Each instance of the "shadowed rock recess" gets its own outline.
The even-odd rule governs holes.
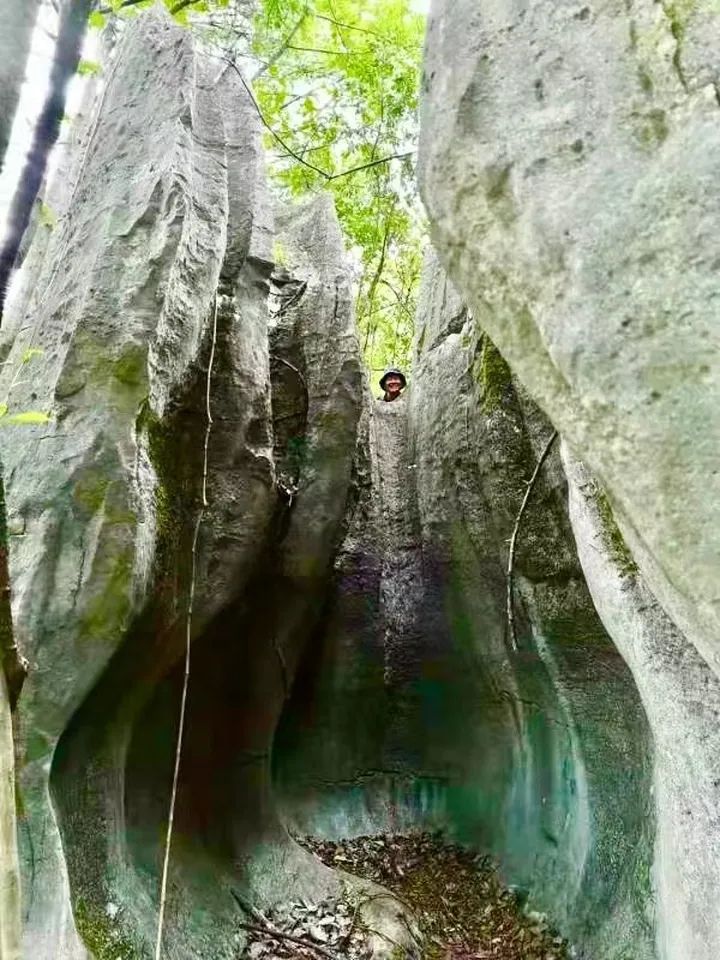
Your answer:
[[[152,956],[188,625],[192,639],[188,712],[174,828],[163,957],[171,960],[231,960],[246,941],[233,891],[262,911],[296,902],[331,902],[365,886],[309,852],[345,838],[438,830],[474,855],[491,854],[521,903],[543,914],[586,960],[714,960],[720,954],[718,793],[720,689],[712,657],[717,613],[716,434],[710,245],[717,197],[717,103],[707,93],[701,23],[690,11],[679,35],[660,3],[585,7],[436,1],[428,41],[421,172],[438,249],[458,288],[431,251],[424,267],[411,387],[393,404],[373,400],[362,366],[339,227],[329,198],[276,212],[267,193],[257,114],[236,74],[195,50],[191,36],[154,12],[126,28],[95,111],[64,161],[56,227],[34,238],[0,343],[0,401],[9,405],[1,432],[15,636],[30,669],[14,715],[25,960],[127,960]],[[395,900],[370,896],[376,956],[389,956],[409,935]],[[512,533],[514,637],[509,625],[506,570]],[[556,426],[561,430],[528,494],[528,484]]]

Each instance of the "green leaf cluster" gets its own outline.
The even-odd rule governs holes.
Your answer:
[[[374,372],[391,363],[409,368],[425,225],[417,193],[414,168],[417,134],[416,116],[425,18],[413,10],[411,0],[259,0],[252,28],[243,18],[252,5],[242,0],[198,0],[179,9],[179,0],[109,0],[102,9],[127,17],[155,2],[163,2],[178,21],[186,25],[221,58],[239,62],[243,75],[250,80],[264,124],[269,171],[280,194],[289,198],[302,198],[324,189],[332,193],[349,254],[355,267],[358,324],[366,363]],[[91,24],[102,27],[105,17],[93,13]]]
[[[263,0],[255,24],[252,54],[254,75],[253,89],[268,130],[265,137],[271,175],[282,193],[299,198],[325,189],[332,192],[346,243],[357,269],[357,316],[366,362],[375,371],[392,362],[408,367],[425,227],[416,189],[414,166],[417,131],[416,119],[424,18],[411,10],[410,0]]]
[[[190,23],[192,14],[209,14],[226,9],[231,4],[231,0],[198,0],[185,4],[180,0],[108,0],[102,7],[91,12],[88,19],[88,26],[97,29],[101,29],[106,25],[108,16],[116,16],[131,17],[143,10],[153,6],[156,2],[162,2],[173,15],[174,19],[179,23],[186,25]]]
[[[11,425],[41,425],[49,423],[51,418],[50,414],[42,411],[31,410],[10,414],[5,410],[5,414],[0,414],[0,426]],[[0,409],[7,407],[3,404]]]
[[[81,59],[78,64],[77,71],[80,76],[95,76],[102,73],[102,67],[98,62]]]
[[[53,209],[48,204],[41,200],[38,211],[40,224],[52,230],[57,226],[57,215]]]

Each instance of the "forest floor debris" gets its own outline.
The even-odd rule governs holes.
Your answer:
[[[327,865],[383,885],[411,910],[418,924],[421,939],[417,950],[394,949],[397,960],[568,960],[571,954],[562,938],[556,936],[539,913],[524,913],[515,894],[502,886],[490,859],[445,842],[438,834],[369,836],[334,842],[308,838],[297,839]],[[364,901],[348,893],[344,896],[315,903],[298,901],[278,907],[272,914],[247,917],[248,941],[241,960],[271,960],[285,958],[364,960],[370,956],[368,933],[359,914]]]

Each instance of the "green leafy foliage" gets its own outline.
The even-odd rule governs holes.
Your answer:
[[[4,415],[0,416],[3,425],[40,425],[48,423],[51,419],[50,414],[40,411],[29,410],[13,414],[7,413],[7,407],[4,405],[6,411]]]
[[[412,10],[411,0],[260,0],[251,30],[246,15],[252,4],[226,0],[199,0],[182,6],[182,0],[112,0],[100,9],[125,18],[155,2],[164,3],[179,23],[187,25],[218,57],[235,61],[251,84],[264,123],[269,172],[281,196],[300,199],[326,189],[332,193],[347,247],[356,271],[358,325],[367,366],[376,371],[391,363],[407,368],[409,364],[425,227],[415,183],[416,118],[424,17]]]
[[[50,229],[54,229],[57,224],[57,215],[51,207],[43,201],[39,206],[39,222],[44,226]]]
[[[78,64],[77,73],[81,76],[92,76],[99,75],[102,71],[101,65],[98,62],[81,59]]]
[[[409,364],[424,228],[415,182],[416,111],[424,18],[411,10],[409,0],[263,0],[255,25],[253,51],[255,75],[252,86],[268,130],[265,137],[271,175],[283,194],[299,198],[326,189],[332,192],[346,243],[357,268],[357,315],[366,362],[375,371],[392,362],[407,368]]]
[[[101,29],[106,25],[108,16],[132,17],[160,2],[168,9],[178,23],[185,25],[192,22],[192,15],[212,14],[217,11],[221,11],[229,7],[230,0],[180,0],[108,0],[89,15],[88,24],[92,28]]]
[[[24,364],[29,363],[33,358],[38,356],[42,356],[44,353],[43,349],[35,347],[27,347],[23,352],[21,359],[21,363]]]

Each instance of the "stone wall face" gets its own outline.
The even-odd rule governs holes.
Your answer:
[[[440,828],[461,842],[496,855],[505,878],[575,942],[579,956],[654,958],[652,865],[654,832],[651,745],[646,719],[631,674],[597,617],[576,554],[558,445],[546,461],[519,529],[514,573],[517,650],[508,633],[506,582],[508,544],[529,479],[553,428],[521,388],[432,255],[426,264],[417,328],[417,352],[407,396],[390,404],[368,398],[356,461],[355,482],[346,536],[335,564],[335,583],[316,643],[316,655],[301,679],[280,730],[277,755],[284,813],[296,829],[331,837],[397,829]]]
[[[1,439],[7,494],[13,610],[18,642],[30,665],[16,714],[26,957],[43,960],[149,955],[154,940],[162,846],[169,801],[191,589],[194,593],[190,694],[171,866],[165,945],[167,957],[236,957],[238,948],[237,906],[228,889],[251,886],[258,901],[339,887],[336,876],[291,841],[276,814],[271,789],[271,740],[320,607],[333,552],[340,537],[361,406],[362,376],[349,281],[335,212],[324,199],[273,221],[255,110],[238,76],[195,50],[190,35],[156,12],[128,27],[86,137],[78,144],[58,224],[27,257],[35,281],[20,285],[9,319],[1,389],[8,406]],[[271,289],[286,284],[297,294],[271,317]],[[276,277],[270,252],[276,233],[289,261]],[[292,431],[281,418],[283,404],[292,406]]]
[[[598,498],[597,485],[566,448],[563,456],[570,484],[570,510],[582,563],[593,598],[605,625],[632,670],[653,734],[653,794],[658,824],[653,876],[658,896],[655,915],[658,954],[663,958],[688,958],[708,960],[716,954],[720,940],[713,892],[720,881],[720,843],[716,822],[720,760],[717,721],[720,710],[720,689],[716,676],[661,607],[637,572],[628,577],[613,546],[616,530]]]
[[[489,333],[521,382],[563,435],[571,484],[571,517],[579,554],[599,616],[632,672],[649,724],[653,750],[642,750],[655,786],[645,802],[654,807],[657,826],[653,879],[657,899],[653,922],[657,954],[665,960],[699,960],[719,952],[716,912],[704,898],[717,884],[717,825],[702,812],[716,807],[718,749],[713,732],[717,698],[720,525],[716,451],[720,437],[716,250],[718,147],[717,69],[710,47],[720,22],[705,3],[480,4],[435,0],[429,26],[425,67],[420,177],[438,253],[482,329]]]
[[[388,405],[373,398],[364,379],[339,228],[326,197],[299,209],[273,210],[265,178],[256,112],[235,72],[204,56],[168,18],[151,12],[127,30],[91,123],[67,157],[68,195],[58,199],[59,224],[34,240],[6,327],[0,394],[15,633],[30,668],[16,714],[26,960],[79,960],[151,954],[189,623],[190,693],[176,816],[165,942],[169,960],[234,959],[240,945],[233,889],[250,891],[257,905],[339,891],[342,879],[294,843],[287,827],[331,837],[431,827],[497,857],[506,880],[574,942],[578,956],[606,960],[714,960],[720,944],[713,894],[718,882],[715,619],[717,612],[716,542],[713,285],[707,239],[716,205],[713,82],[702,40],[710,26],[698,5],[660,5],[482,4],[436,2],[428,36],[422,174],[440,260],[430,254],[424,273],[413,376],[405,397]],[[514,633],[509,629],[506,564],[514,531]],[[521,518],[517,519],[535,467],[549,448]],[[275,237],[285,262],[272,263]]]
[[[411,428],[417,456],[416,478],[424,555],[435,558],[435,610],[445,611],[447,636],[457,668],[453,680],[458,718],[458,778],[448,792],[448,820],[462,841],[492,849],[508,881],[526,890],[531,907],[547,912],[584,957],[653,957],[651,866],[654,822],[650,801],[651,745],[645,716],[632,677],[599,621],[582,574],[567,513],[565,480],[556,441],[536,480],[517,530],[513,598],[517,637],[514,645],[508,621],[506,579],[509,543],[528,484],[553,428],[521,387],[472,312],[468,311],[434,256],[429,258],[416,338],[422,344],[414,368],[411,403]]]
[[[429,24],[419,171],[437,250],[482,324],[530,392],[605,487],[621,529],[655,595],[713,669],[720,670],[720,578],[720,477],[715,463],[720,430],[717,412],[720,396],[716,237],[720,203],[715,187],[720,169],[717,75],[713,46],[720,20],[704,2],[515,3],[480,5],[470,0],[435,0]]]

